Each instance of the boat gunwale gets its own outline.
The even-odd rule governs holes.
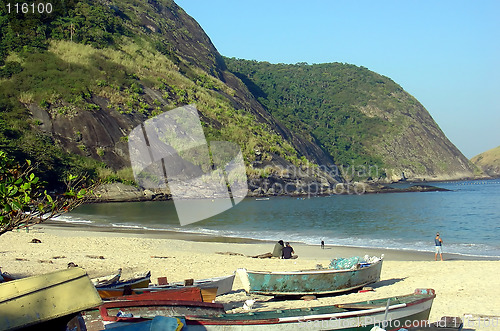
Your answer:
[[[209,284],[213,282],[217,282],[231,279],[232,278],[234,283],[235,276],[236,276],[234,272],[232,275],[220,276],[211,278],[207,278],[193,281],[193,285],[188,285],[196,287],[200,285],[205,285]],[[174,282],[164,285],[155,285],[151,284],[148,288],[163,288],[178,287],[176,288],[183,287],[188,287],[185,285],[183,285],[183,282]]]
[[[310,295],[318,295],[338,293],[347,292],[360,288],[366,285],[374,283],[376,281],[369,281],[352,287],[339,289],[337,290],[314,291],[306,292],[288,292],[268,291],[264,291],[252,290],[248,293],[252,294],[265,295],[283,296],[287,296]]]
[[[154,300],[143,299],[139,300],[118,300],[103,302],[98,308],[102,307],[108,309],[120,308],[125,307],[131,307],[154,306],[166,306],[164,305],[173,306],[187,306],[215,308],[224,308],[224,305],[220,303],[214,303],[193,301],[181,300]]]
[[[382,259],[373,263],[368,266],[360,268],[354,269],[312,269],[308,270],[288,271],[262,271],[244,270],[248,273],[263,274],[280,275],[301,274],[299,275],[310,274],[314,274],[333,273],[352,272],[364,270],[369,269],[376,266],[383,261]]]
[[[304,317],[304,321],[311,320],[320,320],[325,318],[344,317],[354,317],[361,316],[374,313],[382,312],[386,310],[386,307],[376,307],[378,308],[364,309],[353,311],[354,310],[348,311],[328,314],[314,315],[301,316]],[[402,308],[409,307],[405,302],[400,304],[390,305],[388,309],[389,311]],[[281,321],[287,321],[297,319],[297,317],[286,317],[278,319]]]
[[[127,286],[131,286],[147,282],[150,283],[150,277],[143,277],[145,278],[135,280],[133,281],[126,281],[121,283],[113,284],[115,285],[103,286],[95,286],[98,291],[118,290],[122,290],[123,288]]]

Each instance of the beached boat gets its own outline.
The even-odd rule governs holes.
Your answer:
[[[223,276],[204,279],[198,280],[194,280],[193,285],[201,288],[201,289],[217,287],[217,296],[226,294],[232,291],[233,283],[234,283],[235,273],[231,275]]]
[[[17,279],[15,278],[8,273],[4,272],[0,272],[0,283],[1,283],[5,282],[10,281]]]
[[[202,291],[199,287],[191,286],[185,286],[187,287],[168,288],[157,291],[147,289],[147,287],[145,292],[141,289],[132,289],[133,294],[121,296],[113,298],[113,300],[156,300],[171,300],[192,301],[203,302],[203,298]]]
[[[59,324],[65,325],[80,311],[100,305],[102,302],[95,288],[84,270],[80,268],[71,268],[38,276],[29,277],[11,281],[0,284],[0,330],[8,330],[35,325],[39,326],[41,330],[51,328],[43,327],[41,323],[50,323],[57,320]],[[53,322],[50,327],[55,327]]]
[[[235,275],[234,273],[231,275],[223,276],[204,279],[198,280],[193,280],[192,286],[196,286],[202,289],[207,289],[216,287],[217,289],[216,296],[221,295],[229,293],[232,289],[234,281]],[[157,291],[162,289],[183,287],[185,283],[181,282],[175,282],[165,285],[151,285],[147,288],[140,290],[147,291]]]
[[[96,286],[102,286],[100,287],[112,285],[118,283],[120,280],[122,270],[123,269],[119,268],[117,273],[109,275],[91,279],[92,283]]]
[[[244,313],[225,314],[213,316],[185,316],[185,331],[208,330],[293,330],[297,329],[314,330],[350,330],[369,331],[374,325],[386,329],[397,329],[414,325],[420,325],[422,321],[428,319],[435,293],[433,289],[417,289],[413,294],[382,299],[346,304],[327,306],[252,312]]]
[[[224,314],[224,305],[217,303],[212,303],[188,301],[170,300],[136,300],[132,301],[122,300],[112,300],[104,303],[97,308],[82,312],[82,316],[88,331],[101,330],[105,327],[110,328],[145,321],[152,319],[156,316],[170,316],[199,315],[208,316]]]
[[[151,273],[149,270],[146,274],[126,280],[122,281],[118,281],[113,283],[109,285],[99,285],[95,286],[100,296],[104,299],[131,294],[131,290],[135,288],[143,288],[148,286],[150,282]]]
[[[379,280],[382,266],[382,259],[378,259],[372,263],[360,263],[349,269],[325,269],[294,271],[275,272],[259,271],[248,271],[245,269],[238,269],[237,272],[241,279],[244,288],[247,293],[270,295],[288,295],[327,294],[344,292],[359,288]]]

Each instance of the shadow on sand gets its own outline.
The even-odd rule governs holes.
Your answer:
[[[392,285],[399,282],[404,280],[406,277],[404,278],[394,278],[380,281],[375,283],[370,286],[375,289],[377,288],[380,288],[386,286]]]

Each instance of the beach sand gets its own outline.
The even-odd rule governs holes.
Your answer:
[[[170,282],[191,278],[198,279],[232,274],[238,268],[246,268],[250,270],[287,270],[314,269],[318,263],[328,267],[331,258],[384,254],[381,281],[371,285],[375,291],[320,297],[313,301],[295,300],[278,300],[265,296],[247,296],[243,290],[240,280],[236,277],[232,293],[217,297],[216,301],[224,304],[227,311],[242,311],[243,302],[250,298],[256,299],[253,310],[293,308],[369,300],[412,293],[417,288],[433,288],[437,295],[432,307],[430,321],[434,322],[442,316],[458,316],[463,318],[464,314],[500,316],[500,261],[444,254],[445,261],[434,261],[434,252],[422,252],[386,250],[331,246],[321,247],[298,244],[292,245],[299,256],[297,260],[259,259],[247,257],[272,251],[274,243],[232,238],[223,238],[174,233],[136,232],[111,230],[105,231],[85,228],[42,225],[34,228],[28,233],[24,230],[6,233],[0,237],[0,268],[11,275],[21,277],[41,274],[66,268],[68,263],[72,262],[84,268],[91,278],[112,274],[122,267],[122,279],[151,270],[153,282],[159,277],[166,276]],[[476,322],[469,322],[463,328],[470,329],[484,329]],[[216,252],[230,252],[244,254],[245,256],[219,254]],[[42,243],[30,243],[33,238],[39,239]],[[494,329],[500,330],[498,319]]]

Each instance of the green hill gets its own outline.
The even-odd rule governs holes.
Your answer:
[[[131,129],[145,120],[165,111],[186,104],[195,103],[201,113],[208,140],[227,140],[239,143],[248,164],[255,160],[255,151],[259,149],[259,158],[266,160],[278,158],[291,165],[308,167],[308,163],[282,135],[294,136],[276,125],[261,106],[252,106],[245,94],[249,94],[241,83],[225,69],[223,60],[196,22],[172,1],[155,1],[145,4],[141,1],[118,2],[114,5],[90,1],[70,1],[55,7],[53,14],[27,21],[20,15],[7,14],[2,7],[2,37],[0,47],[2,56],[0,101],[1,113],[0,140],[2,147],[18,157],[27,157],[40,162],[44,172],[54,171],[56,176],[68,167],[98,173],[106,179],[132,179],[129,166],[126,136]],[[26,33],[23,39],[16,31]],[[32,26],[41,26],[40,30],[33,30]],[[260,170],[256,169],[256,176],[260,178]]]
[[[229,69],[244,81],[257,98],[270,112],[276,118],[292,130],[318,143],[334,160],[336,164],[349,167],[351,176],[359,173],[358,169],[365,169],[370,166],[375,166],[379,169],[385,169],[385,175],[397,179],[404,173],[407,178],[434,180],[472,176],[473,168],[462,154],[446,137],[422,105],[392,80],[362,67],[340,63],[317,64],[309,65],[302,63],[292,65],[234,59],[226,58],[226,63]]]
[[[391,80],[361,67],[341,64],[305,65],[278,65],[222,58],[197,22],[171,0],[121,0],[69,0],[55,3],[51,13],[31,15],[9,12],[5,6],[0,9],[0,147],[19,159],[29,158],[39,163],[44,178],[55,184],[66,171],[90,173],[107,181],[133,181],[128,157],[127,136],[132,128],[162,112],[187,104],[197,104],[207,139],[234,141],[242,147],[252,190],[265,193],[275,184],[293,183],[293,192],[299,192],[313,182],[330,189],[343,178],[397,179],[403,170],[407,176],[439,179],[471,176],[469,163],[446,138],[423,107]],[[363,170],[365,166],[377,169],[376,176]],[[337,167],[345,170],[338,174]]]
[[[494,148],[475,156],[471,158],[471,162],[481,169],[483,172],[492,177],[500,177],[500,145],[499,147]]]

